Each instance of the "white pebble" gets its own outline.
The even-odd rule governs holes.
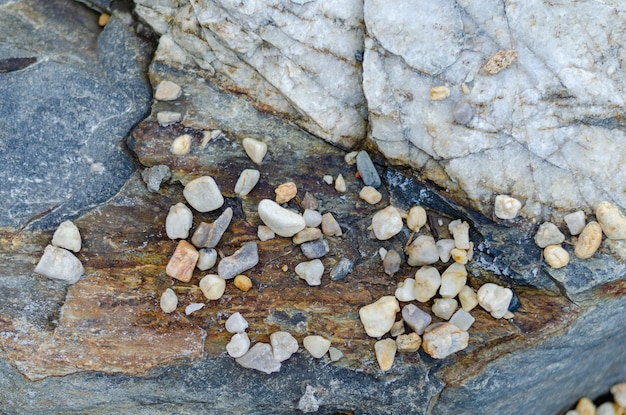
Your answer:
[[[448,228],[454,239],[456,248],[466,250],[470,248],[469,235],[469,226],[467,222],[458,219],[449,223]]]
[[[414,292],[414,288],[415,280],[412,278],[408,278],[399,283],[395,292],[395,296],[399,301],[403,302],[407,302],[415,300]]]
[[[522,206],[521,202],[514,198],[507,195],[498,195],[495,199],[495,208],[494,210],[495,216],[501,219],[514,219],[518,214]]]
[[[259,225],[258,228],[257,233],[257,237],[258,237],[260,241],[266,241],[274,238],[276,236],[275,235],[274,231],[267,226],[263,225]]]
[[[359,197],[368,203],[374,205],[382,200],[382,195],[379,191],[374,188],[370,186],[364,186],[359,193]]]
[[[174,139],[170,147],[170,151],[173,155],[180,156],[188,154],[191,148],[192,137],[188,134],[184,134]]]
[[[621,383],[613,385],[610,390],[614,398],[614,400],[620,407],[625,408],[626,408],[626,382],[622,383]]]
[[[290,358],[293,353],[297,352],[299,346],[297,341],[290,333],[282,331],[278,331],[280,332],[275,332],[270,335],[270,343],[272,347],[274,358],[277,362],[282,362]]]
[[[378,253],[381,259],[384,261],[384,257],[385,259],[387,252],[388,254],[388,250],[383,247],[380,247]]]
[[[424,226],[427,220],[427,214],[424,208],[420,206],[415,206],[410,209],[406,220],[408,228],[413,231],[417,231],[423,226]]]
[[[224,199],[218,186],[213,178],[209,176],[203,176],[189,182],[185,187],[183,191],[183,194],[188,203],[195,209],[200,212],[209,212],[220,208],[224,203]]]
[[[468,260],[468,251],[462,249],[454,248],[450,251],[450,255],[454,262],[460,264],[464,265],[467,264]]]
[[[606,201],[602,201],[596,208],[596,217],[598,222],[601,226],[607,238],[613,240],[619,240],[626,239],[626,218],[618,207]]]
[[[331,342],[321,336],[317,335],[306,336],[303,340],[303,345],[309,352],[312,356],[316,358],[320,358],[324,356],[330,348]]]
[[[561,268],[565,266],[569,263],[570,259],[569,253],[559,245],[549,245],[544,248],[543,256],[546,262],[549,266],[555,269]]]
[[[418,266],[434,264],[439,260],[439,255],[434,238],[429,235],[419,235],[411,244],[407,249],[408,258],[407,261],[408,265],[413,266]]]
[[[441,278],[437,269],[429,266],[423,266],[415,274],[414,296],[418,302],[426,302],[436,295],[441,283]]]
[[[209,274],[204,277],[200,280],[199,286],[206,298],[210,300],[217,300],[222,297],[223,293],[225,292],[226,282],[225,280],[217,275],[213,274]]]
[[[278,235],[285,237],[291,237],[305,228],[306,224],[304,219],[301,215],[282,207],[273,201],[268,199],[264,199],[259,203],[258,208],[259,217],[270,229]]]
[[[180,97],[182,93],[182,89],[179,85],[175,83],[170,81],[164,80],[159,83],[156,88],[154,95],[154,99],[161,101],[168,101],[175,100]]]
[[[540,248],[544,248],[549,245],[558,245],[562,243],[565,239],[564,235],[560,231],[556,225],[550,222],[545,222],[540,225],[536,234],[534,238],[535,242]]]
[[[387,338],[377,341],[374,346],[375,350],[375,354],[380,367],[382,371],[388,371],[393,365],[394,360],[397,349],[397,344],[395,340]]]
[[[260,171],[253,169],[244,169],[241,173],[238,179],[234,188],[234,192],[242,196],[248,195],[257,184],[260,178]]]
[[[450,259],[451,255],[451,251],[455,248],[455,243],[453,239],[439,239],[436,243],[437,250],[440,259],[443,263],[447,263]]]
[[[513,292],[508,288],[502,287],[492,283],[486,283],[478,289],[477,296],[479,305],[488,312],[495,318],[501,318],[506,314],[513,295]]]
[[[345,192],[347,188],[346,185],[345,180],[342,175],[343,174],[339,174],[335,180],[335,190],[339,192]]]
[[[581,233],[585,226],[586,220],[586,214],[580,210],[573,213],[564,216],[563,218],[566,224],[571,235],[577,235]]]
[[[332,213],[328,212],[322,216],[322,220],[321,224],[322,228],[322,232],[327,236],[342,236],[342,231],[340,226],[332,214]]]
[[[310,209],[306,209],[303,214],[303,217],[305,221],[306,226],[309,227],[318,227],[322,222],[322,215],[318,211]]]
[[[185,314],[188,315],[192,314],[194,312],[199,310],[203,308],[205,304],[203,303],[191,303],[185,307]]]
[[[474,323],[475,319],[470,313],[461,308],[455,312],[449,320],[450,323],[453,324],[463,331],[468,331],[472,324]]]
[[[248,323],[245,319],[239,312],[235,312],[226,320],[225,325],[226,330],[230,333],[240,333],[244,332],[248,327]]]
[[[178,203],[171,207],[166,218],[166,222],[165,227],[167,236],[171,239],[187,239],[189,235],[189,230],[191,229],[193,222],[193,215],[190,209],[184,203]]]
[[[181,114],[177,112],[165,111],[161,111],[157,113],[157,122],[158,122],[160,126],[164,127],[174,123],[180,122],[182,118]]]
[[[605,402],[597,407],[596,410],[595,415],[616,415],[615,407],[614,406],[612,402]]]
[[[79,230],[73,222],[69,221],[63,221],[59,226],[55,232],[52,239],[52,245],[57,246],[55,247],[64,248],[76,252],[80,251],[81,247],[81,238]]]
[[[35,272],[48,278],[65,282],[70,284],[74,284],[80,279],[84,272],[83,266],[78,258],[72,253],[65,249],[56,247],[52,245],[47,245],[43,254],[33,272]]]
[[[319,259],[313,259],[313,260],[306,262],[299,263],[295,268],[295,272],[300,278],[305,280],[311,286],[319,286],[321,283],[321,278],[324,271],[324,267],[322,263]]]
[[[398,234],[402,229],[403,224],[401,215],[397,209],[391,205],[375,213],[372,219],[372,229],[377,239],[382,240],[387,240]]]
[[[167,288],[162,294],[160,298],[160,306],[163,312],[168,313],[172,313],[176,309],[178,302],[177,297],[175,293],[171,288]]]
[[[226,349],[229,355],[234,358],[238,358],[242,356],[247,353],[250,347],[250,341],[248,335],[244,332],[234,334],[228,344],[227,343]]]
[[[323,180],[326,184],[331,185],[333,184],[334,179],[332,175],[331,175],[328,174],[323,176]]]
[[[468,346],[469,336],[467,332],[460,329],[451,323],[446,322],[444,323],[436,323],[429,326],[422,337],[422,346],[425,352],[435,359],[442,359],[456,352],[464,349]]]
[[[458,294],[465,285],[467,280],[467,271],[464,265],[457,263],[453,263],[445,270],[441,276],[441,285],[438,293],[443,297],[453,298],[458,295]]]
[[[267,144],[263,142],[250,138],[243,138],[242,144],[246,153],[253,162],[257,164],[261,164],[267,152]]]
[[[470,287],[466,285],[461,290],[458,295],[459,300],[464,311],[468,312],[475,308],[478,304],[478,298],[476,292]]]
[[[372,304],[370,304],[363,307],[359,310],[359,316],[367,334],[371,337],[380,337],[389,331],[395,322],[396,314],[400,309],[399,304],[394,296],[384,296]]]
[[[402,308],[402,318],[404,322],[409,328],[419,335],[423,334],[424,330],[431,322],[432,318],[429,314],[413,304],[408,304]]]
[[[203,271],[207,270],[211,268],[216,264],[217,260],[217,250],[210,248],[203,248],[198,251],[199,255],[198,260],[196,266],[199,270]]]
[[[449,320],[453,314],[456,310],[458,306],[456,299],[452,298],[439,298],[434,300],[433,304],[432,309],[433,314],[438,317],[445,320]]]
[[[338,349],[334,347],[330,347],[328,351],[330,359],[333,362],[335,362],[339,360],[344,357],[344,354]]]
[[[346,164],[350,165],[354,165],[356,162],[357,155],[359,154],[359,151],[353,151],[348,153],[344,156],[344,160]]]
[[[601,243],[603,231],[598,222],[590,221],[583,229],[578,238],[575,245],[575,250],[574,252],[577,257],[583,259],[587,259],[592,257],[598,249]]]

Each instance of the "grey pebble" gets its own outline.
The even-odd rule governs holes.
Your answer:
[[[383,262],[383,267],[386,274],[392,277],[399,270],[402,259],[399,253],[394,250],[389,250],[385,256]]]
[[[381,183],[380,177],[368,153],[364,151],[360,151],[356,158],[356,163],[357,169],[365,185],[370,186],[376,188],[380,187]]]
[[[324,238],[313,241],[304,243],[300,245],[302,251],[305,256],[309,259],[315,259],[320,258],[326,255],[330,251],[329,246],[327,241]]]
[[[342,258],[332,269],[330,273],[330,280],[337,281],[342,279],[351,272],[354,264],[352,261],[347,258]]]
[[[230,224],[233,216],[233,212],[231,208],[228,208],[211,224],[204,222],[201,223],[193,234],[191,241],[197,248],[214,248],[219,242],[224,233]]]
[[[472,107],[467,102],[459,101],[455,106],[453,110],[453,118],[458,124],[465,125],[469,123],[473,117],[473,111]]]
[[[222,278],[226,280],[233,278],[237,275],[242,273],[258,264],[259,259],[258,254],[258,250],[256,242],[252,241],[246,243],[232,255],[221,260],[218,265],[218,275]]]
[[[158,192],[161,184],[171,178],[171,173],[169,167],[166,165],[158,165],[148,168],[144,169],[141,174],[143,180],[146,184],[149,191],[152,192]]]

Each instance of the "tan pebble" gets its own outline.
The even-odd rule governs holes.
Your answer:
[[[243,138],[242,144],[246,153],[253,162],[257,164],[261,164],[267,152],[267,144],[263,142],[250,138]]]
[[[431,100],[435,101],[442,100],[450,96],[450,91],[448,87],[444,86],[436,86],[432,88],[431,87],[430,94]]]
[[[396,340],[395,342],[393,339],[384,339],[376,342],[374,346],[377,360],[382,371],[388,371],[393,365],[397,348]]]
[[[235,287],[244,292],[247,292],[252,286],[252,282],[250,278],[244,275],[240,274],[235,277],[234,282]]]
[[[331,175],[328,174],[323,176],[323,180],[326,184],[331,185],[333,184],[334,179],[332,175]]]
[[[180,156],[188,154],[191,148],[191,142],[192,138],[189,134],[185,134],[175,138],[170,147],[170,152],[176,156]]]
[[[470,88],[464,83],[461,84],[461,89],[464,95],[465,94],[469,94],[470,92]]]
[[[517,51],[513,50],[500,50],[492,57],[491,57],[483,67],[487,73],[492,75],[496,74],[502,70],[507,68],[517,60],[518,55]]]
[[[544,257],[547,264],[551,267],[556,269],[561,268],[565,266],[569,263],[570,258],[568,252],[559,245],[547,245],[544,250]]]
[[[602,229],[598,222],[592,221],[585,226],[576,243],[574,253],[578,258],[585,259],[592,257],[598,249],[602,240]]]
[[[287,265],[283,265],[281,268],[282,271],[285,272],[289,270],[287,269],[289,269]]]
[[[297,193],[297,185],[293,182],[289,182],[280,185],[275,189],[276,199],[276,203],[280,204],[285,203],[289,201],[295,197]]]
[[[464,311],[468,312],[475,308],[478,304],[478,300],[477,293],[470,287],[466,285],[461,290],[458,295],[459,300]]]
[[[620,407],[625,408],[626,408],[626,382],[622,383],[620,383],[613,385],[610,389],[610,390],[614,398],[614,400]]]
[[[356,159],[359,152],[360,151],[354,151],[347,153],[344,157],[344,161],[349,165],[353,165],[356,163]]]
[[[415,332],[410,332],[412,333],[399,335],[396,339],[397,348],[398,352],[405,353],[410,353],[417,352],[422,343],[421,337]]]
[[[336,179],[335,182],[335,189],[339,192],[345,192],[347,188],[346,185],[345,181],[342,175],[343,174],[339,174]]]
[[[382,196],[380,192],[379,192],[374,188],[370,186],[365,186],[360,192],[359,194],[360,198],[364,200],[368,203],[373,205],[381,201],[382,200]]]
[[[161,101],[170,101],[175,100],[181,96],[182,92],[181,87],[177,84],[173,82],[165,80],[160,82],[156,88],[154,95],[154,99]]]
[[[459,249],[457,248],[453,248],[450,252],[450,254],[452,258],[455,262],[456,263],[464,265],[467,264],[468,260],[468,255],[466,250]]]
[[[257,232],[257,236],[259,240],[263,242],[274,238],[275,237],[275,233],[267,226],[263,225],[259,225],[258,228]]]
[[[179,280],[183,282],[188,282],[191,280],[192,274],[199,257],[199,253],[194,246],[182,239],[178,244],[176,249],[166,267],[166,274],[171,277]]]
[[[328,212],[322,216],[322,220],[321,224],[322,228],[322,232],[327,236],[341,236],[342,234],[341,228],[340,226],[332,214],[332,213]]]
[[[579,400],[575,409],[579,415],[595,415],[596,411],[596,407],[593,403],[589,398],[584,397]]]
[[[427,214],[424,208],[420,206],[413,206],[409,211],[406,220],[408,228],[412,231],[417,231],[423,226],[424,226],[427,220]]]
[[[222,297],[223,293],[225,292],[226,282],[224,279],[215,274],[209,274],[204,277],[200,280],[199,286],[206,298],[210,300],[217,300]]]
[[[307,242],[311,241],[316,240],[322,237],[322,231],[318,228],[306,228],[299,232],[292,238],[292,242],[297,245]]]
[[[604,233],[608,239],[617,240],[626,239],[626,218],[616,206],[603,200],[596,208],[596,217],[598,222],[601,226]]]
[[[108,22],[110,18],[110,15],[106,13],[102,13],[99,17],[98,21],[98,25],[101,27],[105,27]]]

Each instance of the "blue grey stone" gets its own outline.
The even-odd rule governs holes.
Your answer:
[[[356,157],[356,161],[357,169],[365,185],[370,186],[376,188],[380,187],[381,183],[381,179],[368,153],[364,151],[360,151]]]
[[[320,258],[326,255],[329,251],[329,247],[328,242],[322,238],[317,240],[304,243],[300,245],[303,254],[309,259],[315,259]]]
[[[330,280],[337,281],[342,279],[351,272],[354,264],[352,261],[347,258],[342,258],[332,269],[330,273]]]

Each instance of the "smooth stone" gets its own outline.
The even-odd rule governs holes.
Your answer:
[[[378,254],[383,261],[385,257],[388,252],[384,247],[380,247],[378,251]]]
[[[175,250],[166,267],[166,274],[171,277],[179,280],[183,282],[188,282],[190,281],[195,267],[199,258],[199,253],[194,246],[184,240],[180,240]]]
[[[468,346],[469,336],[467,332],[461,330],[457,327],[449,322],[443,323],[436,323],[427,327],[422,337],[422,347],[427,354],[436,359],[442,359],[454,353],[464,349]]]
[[[458,101],[455,105],[453,109],[453,118],[455,122],[461,125],[467,125],[472,119],[474,114],[472,106],[466,102],[462,101]]]
[[[468,252],[468,251],[456,248],[454,248],[450,251],[450,255],[454,262],[458,264],[465,265],[469,261]]]
[[[423,333],[425,329],[431,322],[432,318],[429,314],[413,304],[406,304],[402,309],[402,318],[405,324],[412,330],[419,335]]]
[[[340,226],[332,214],[332,213],[328,212],[322,216],[321,227],[322,225],[322,232],[327,236],[342,236],[342,231]]]
[[[613,396],[614,400],[617,404],[623,408],[626,408],[626,382],[622,383],[620,383],[613,385],[610,389],[610,391]]]
[[[606,201],[602,201],[596,208],[596,218],[607,238],[613,240],[619,240],[626,239],[626,218],[618,207]]]
[[[258,228],[257,232],[257,236],[262,242],[275,238],[276,234],[269,227],[265,225],[259,225]]]
[[[160,307],[164,313],[172,313],[177,307],[178,303],[178,299],[175,293],[171,288],[167,288],[162,294],[160,298]]]
[[[461,308],[456,311],[449,320],[450,323],[455,325],[461,330],[468,331],[472,324],[474,323],[475,319],[470,313]]]
[[[168,80],[164,80],[159,83],[156,88],[154,94],[154,99],[160,101],[170,101],[175,100],[181,96],[182,92],[181,87],[177,84]]]
[[[320,258],[326,255],[330,250],[328,242],[324,238],[304,243],[300,245],[301,250],[305,257],[309,259],[315,259]]]
[[[257,164],[261,164],[267,152],[267,144],[263,142],[250,138],[243,138],[242,144],[246,153],[253,162]]]
[[[342,193],[346,191],[347,189],[346,183],[344,178],[342,174],[339,174],[335,180],[335,190]]]
[[[494,213],[496,217],[506,220],[514,219],[518,215],[520,210],[522,206],[521,202],[515,198],[507,195],[497,195],[495,199]]]
[[[364,184],[371,187],[376,188],[380,187],[381,183],[381,179],[368,153],[364,151],[359,151],[356,157],[357,170],[359,173]]]
[[[433,301],[432,311],[434,315],[444,320],[449,320],[458,307],[458,303],[456,299],[452,298],[438,298]]]
[[[486,283],[479,288],[477,295],[479,305],[488,312],[495,318],[501,318],[506,314],[514,292],[508,288],[502,287],[492,283]]]
[[[583,230],[586,224],[586,216],[584,211],[580,210],[566,215],[563,218],[566,224],[571,235],[575,236],[580,234]]]
[[[198,260],[196,266],[199,270],[203,271],[207,270],[211,268],[216,264],[217,260],[217,252],[215,249],[211,249],[203,248],[198,251],[199,255]]]
[[[470,249],[469,232],[469,225],[467,222],[457,219],[449,223],[448,228],[454,239],[456,248],[465,250]]]
[[[595,415],[616,415],[616,409],[613,403],[611,402],[607,402],[600,404],[596,409]],[[624,412],[623,408],[620,412],[620,414]]]
[[[189,231],[193,224],[193,215],[190,209],[184,203],[178,203],[170,208],[166,218],[165,227],[168,238],[173,239],[186,239],[189,235]]]
[[[249,291],[252,287],[252,280],[248,277],[246,275],[240,274],[235,277],[233,283],[235,287],[244,292],[245,292]]]
[[[382,194],[374,188],[370,186],[364,186],[359,193],[359,197],[368,203],[373,205],[381,201],[382,199]]]
[[[294,353],[298,351],[299,346],[297,341],[290,333],[283,331],[279,331],[271,334],[270,337],[270,343],[272,347],[273,351],[274,359],[279,362],[282,362],[290,358]]]
[[[233,358],[237,358],[241,357],[247,353],[250,347],[250,341],[248,336],[246,332],[241,332],[233,335],[230,340],[226,347],[227,353]]]
[[[192,237],[192,242],[196,247],[213,248],[217,245],[230,224],[233,216],[233,211],[229,206],[212,224],[208,224],[203,221]]]
[[[380,299],[373,303],[362,307],[359,311],[359,316],[367,334],[371,337],[380,337],[389,331],[395,322],[396,314],[400,309],[399,304],[394,296],[383,296]]]
[[[189,315],[203,308],[206,305],[203,303],[191,303],[185,307],[185,314],[188,315]]]
[[[230,333],[240,333],[244,332],[249,327],[248,323],[245,319],[239,312],[235,312],[226,320],[225,325],[226,330]]]
[[[309,227],[318,227],[322,222],[322,217],[321,213],[315,210],[310,209],[306,209],[303,213],[303,217],[305,221],[306,226]]]
[[[245,196],[249,194],[257,184],[260,178],[260,171],[253,169],[246,169],[241,172],[239,177],[236,183],[234,188],[234,192],[241,196]]]
[[[196,210],[203,213],[215,210],[221,207],[224,203],[224,199],[214,179],[209,176],[203,176],[189,182],[185,187],[183,191],[183,194],[188,203]]]
[[[447,263],[450,259],[452,250],[455,249],[455,243],[453,239],[439,239],[436,243],[437,250],[440,259],[443,263]]]
[[[475,308],[478,304],[478,299],[477,294],[474,289],[466,285],[461,290],[458,295],[459,300],[461,304],[462,309],[467,312],[468,312]]]
[[[400,320],[395,322],[389,332],[391,336],[392,337],[396,337],[400,335],[405,333],[406,329],[405,328],[405,324],[403,320]]]
[[[452,263],[441,275],[441,281],[439,290],[439,294],[443,297],[453,298],[453,297],[457,296],[461,289],[465,286],[467,279],[467,271],[464,265],[457,263]]]
[[[321,283],[321,278],[324,271],[324,267],[322,263],[319,259],[313,259],[312,261],[304,262],[298,264],[295,268],[295,272],[300,278],[305,280],[311,286],[319,286]]]
[[[336,348],[331,346],[328,351],[329,355],[331,361],[334,362],[338,361],[344,357],[344,356],[343,352]]]
[[[222,278],[217,275],[213,274],[209,274],[200,279],[199,286],[205,297],[209,300],[217,300],[221,298],[225,291],[226,285],[226,281]]]
[[[192,139],[191,135],[185,134],[179,136],[173,140],[170,147],[170,151],[173,155],[180,156],[188,154],[190,152],[191,148]]]
[[[420,266],[434,264],[439,260],[439,255],[434,238],[429,235],[420,235],[410,244],[406,251],[408,255],[407,263],[411,266]]]
[[[332,269],[330,273],[330,279],[333,281],[337,281],[342,279],[349,274],[352,270],[354,263],[347,258],[342,258]]]
[[[422,302],[426,302],[435,296],[441,284],[441,277],[438,270],[435,267],[425,266],[419,269],[415,274],[414,295],[417,301]]]
[[[558,245],[562,243],[565,239],[564,235],[561,232],[556,225],[550,222],[545,222],[540,225],[534,238],[535,242],[540,248],[544,248],[549,245]]]
[[[412,333],[404,334],[399,335],[396,339],[397,351],[401,353],[413,353],[418,351],[422,343],[421,337],[417,333],[413,332]]]
[[[570,256],[568,252],[560,245],[549,245],[544,248],[543,256],[547,264],[554,269],[558,269],[563,267],[567,265],[570,260]]]
[[[80,231],[73,222],[69,221],[64,221],[59,225],[54,234],[52,239],[51,244],[57,247],[62,248],[76,252],[80,251],[81,247],[81,240]]]
[[[236,251],[233,255],[223,258],[218,265],[218,275],[222,278],[226,280],[233,278],[237,275],[242,273],[247,270],[252,268],[257,265],[259,261],[257,244],[254,240],[243,244],[241,248]]]
[[[426,224],[427,218],[427,214],[424,208],[420,206],[413,206],[409,211],[406,221],[407,223],[407,227],[412,231],[417,232],[420,228]]]
[[[326,339],[321,336],[317,335],[308,335],[303,340],[303,345],[312,356],[319,359],[325,355],[329,349],[332,341]]]
[[[162,183],[170,179],[171,177],[171,173],[169,167],[166,165],[158,165],[156,166],[150,167],[143,170],[141,174],[143,180],[146,184],[149,191],[152,192],[158,192]]]
[[[236,362],[243,367],[260,371],[269,374],[280,371],[281,363],[275,360],[274,357],[271,345],[266,343],[256,343],[253,347],[249,349],[247,353],[236,359]]]
[[[306,227],[306,223],[301,215],[282,207],[273,201],[268,199],[264,199],[259,203],[258,208],[259,216],[265,225],[278,235],[285,237],[291,237]]]
[[[385,273],[390,276],[393,277],[395,273],[399,270],[401,265],[402,259],[400,255],[397,251],[393,250],[389,250],[386,254],[383,260],[383,268]]]
[[[377,341],[374,346],[375,352],[376,357],[381,370],[386,371],[390,370],[393,365],[397,348],[396,340],[388,338]]]
[[[387,240],[398,234],[402,230],[403,224],[402,218],[398,210],[394,206],[389,206],[377,212],[372,218],[372,227],[374,234],[378,240]]]
[[[157,113],[157,121],[159,125],[163,127],[168,126],[172,124],[180,122],[182,120],[182,116],[180,112],[166,111],[161,111]]]
[[[299,232],[292,238],[292,242],[297,245],[299,245],[303,243],[312,241],[318,239],[322,237],[322,231],[318,228],[306,228]]]
[[[275,195],[276,195],[275,199],[276,203],[281,204],[288,202],[296,196],[297,192],[297,185],[293,182],[288,182],[278,186],[275,190]]]
[[[584,397],[580,399],[579,400],[575,409],[578,414],[581,415],[596,415],[596,407],[592,401],[588,398]]]
[[[403,281],[399,283],[396,289],[394,294],[398,301],[407,302],[415,300],[414,289],[415,280],[412,278],[408,278]]]

